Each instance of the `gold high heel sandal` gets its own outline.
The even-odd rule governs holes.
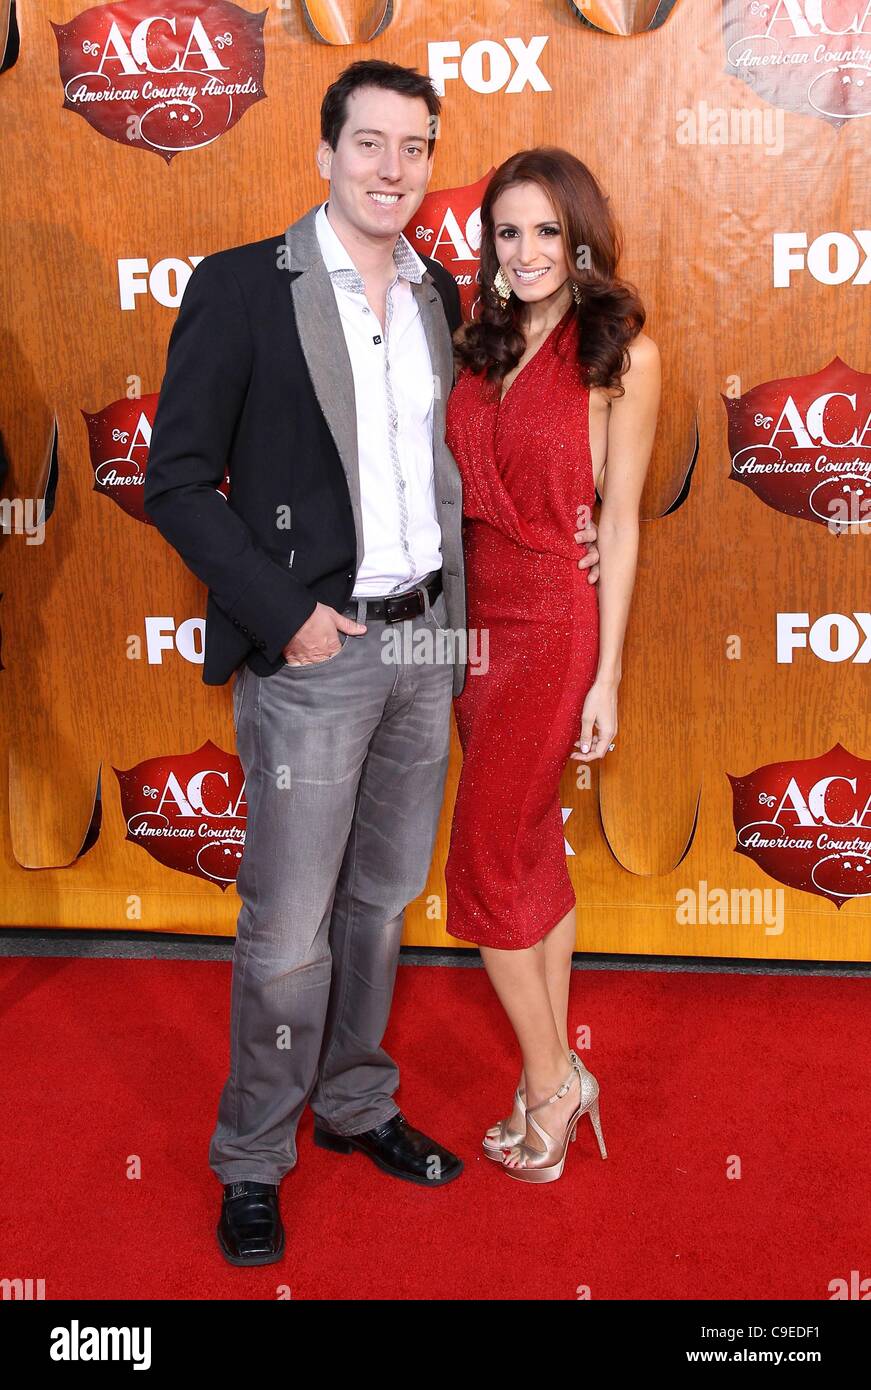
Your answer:
[[[513,1114],[490,1128],[485,1134],[482,1145],[485,1155],[496,1162],[502,1162],[504,1155],[503,1150],[514,1148],[522,1142],[525,1137],[525,1120],[526,1112],[525,1101],[518,1086],[515,1092],[514,1103],[523,1118],[524,1128],[518,1132],[510,1127]]]
[[[562,1175],[569,1143],[575,1139],[577,1124],[583,1114],[589,1113],[602,1159],[607,1157],[599,1115],[599,1085],[595,1077],[580,1061],[576,1054],[572,1053],[572,1071],[555,1093],[545,1101],[526,1109],[526,1117],[542,1141],[544,1149],[539,1151],[524,1140],[513,1148],[509,1157],[521,1156],[523,1162],[513,1167],[503,1160],[504,1171],[521,1181],[540,1183],[555,1181]],[[540,1110],[565,1096],[570,1088],[576,1074],[578,1078],[580,1090],[579,1104],[570,1117],[561,1136],[555,1137],[546,1132],[536,1120],[533,1112]]]
[[[505,1156],[505,1150],[519,1146],[525,1138],[526,1133],[525,1126],[526,1106],[519,1085],[514,1094],[514,1105],[520,1112],[524,1126],[520,1131],[510,1128],[513,1115],[499,1122],[486,1131],[482,1144],[486,1156],[492,1160],[501,1163]],[[586,1070],[584,1064],[574,1051],[570,1049],[569,1056],[572,1061],[577,1061],[580,1066]]]

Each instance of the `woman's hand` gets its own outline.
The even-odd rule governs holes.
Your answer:
[[[588,762],[604,757],[615,737],[617,730],[617,686],[612,682],[597,679],[590,688],[583,706],[581,734],[575,745],[581,751],[570,753],[572,759]]]
[[[599,565],[599,551],[596,543],[598,534],[598,528],[592,520],[589,505],[582,504],[577,507],[577,524],[579,528],[574,534],[574,539],[580,544],[585,545],[586,553],[578,562],[578,569],[589,568],[588,582],[594,584],[598,581],[600,572]]]

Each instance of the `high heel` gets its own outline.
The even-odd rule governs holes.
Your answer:
[[[601,1128],[599,1106],[599,1089],[597,1081],[581,1059],[574,1051],[570,1050],[569,1055],[571,1060],[577,1063],[580,1069],[586,1073],[588,1077],[591,1077],[594,1084],[595,1100],[590,1103],[589,1112],[602,1159],[606,1159],[607,1155]],[[575,1138],[576,1127],[572,1132],[572,1142]]]
[[[555,1093],[545,1101],[526,1109],[527,1122],[533,1127],[544,1145],[544,1150],[533,1148],[525,1139],[513,1148],[509,1157],[520,1157],[523,1161],[515,1166],[503,1162],[503,1168],[511,1176],[523,1181],[541,1183],[555,1181],[562,1175],[569,1143],[574,1140],[578,1122],[584,1113],[589,1113],[602,1159],[607,1157],[599,1115],[599,1083],[575,1054],[571,1053],[572,1071]],[[544,1130],[535,1118],[534,1113],[564,1097],[570,1088],[576,1075],[578,1079],[580,1091],[579,1104],[569,1118],[561,1135],[555,1138]]]
[[[525,1128],[526,1106],[518,1085],[515,1092],[514,1101],[515,1106],[520,1112],[524,1122],[524,1128],[518,1132],[510,1127],[513,1114],[487,1131],[482,1142],[482,1147],[486,1156],[497,1162],[502,1162],[505,1150],[517,1146],[525,1137]]]

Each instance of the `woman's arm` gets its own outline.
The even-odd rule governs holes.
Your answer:
[[[640,525],[639,512],[642,492],[651,458],[661,395],[661,359],[656,343],[642,332],[629,347],[630,366],[621,378],[625,394],[612,398],[608,428],[607,456],[597,542],[599,550],[599,659],[596,677],[584,706],[579,751],[570,756],[586,762],[604,756],[617,730],[617,691],[622,673],[622,651],[636,573]]]

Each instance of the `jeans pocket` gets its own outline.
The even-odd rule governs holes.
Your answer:
[[[437,629],[446,629],[447,625],[447,612],[444,591],[442,590],[434,601],[430,603],[428,615]]]
[[[340,650],[324,660],[296,665],[287,662],[279,669],[284,672],[289,672],[295,675],[306,674],[331,665],[340,659],[344,651],[349,644],[349,634],[342,632],[338,632]]]
[[[232,695],[234,732],[238,731],[246,680],[249,669],[244,663],[235,673]]]

